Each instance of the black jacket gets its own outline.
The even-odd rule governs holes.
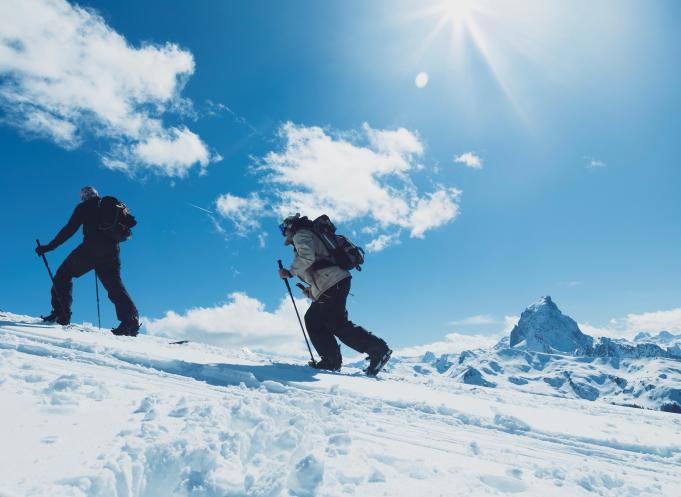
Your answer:
[[[84,244],[92,246],[101,249],[115,248],[118,244],[100,232],[98,228],[99,222],[99,207],[100,197],[94,197],[78,204],[66,225],[62,228],[56,236],[48,245],[52,251],[73,236],[80,226],[83,225]]]

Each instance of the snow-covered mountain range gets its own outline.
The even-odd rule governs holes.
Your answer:
[[[632,342],[604,337],[595,338],[583,333],[575,321],[562,313],[549,296],[540,299],[525,310],[511,333],[492,348],[465,351],[459,354],[444,354],[437,357],[430,352],[419,358],[403,358],[393,363],[393,369],[411,369],[415,375],[443,375],[460,382],[492,388],[509,388],[529,392],[562,397],[605,401],[615,404],[681,413],[681,336],[665,332],[654,335],[644,332],[639,333]]]

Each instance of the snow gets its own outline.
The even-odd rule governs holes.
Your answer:
[[[378,379],[366,378],[358,368],[344,367],[342,373],[323,373],[289,360],[194,343],[170,346],[166,339],[151,336],[119,337],[85,326],[45,326],[34,318],[0,313],[0,497],[95,497],[248,496],[252,497],[371,496],[533,495],[572,496],[676,496],[681,485],[681,415],[520,390],[518,386],[492,388],[466,384],[420,361],[421,368],[432,368],[431,374],[418,374],[409,361],[397,359]],[[669,379],[678,382],[680,373],[668,371]],[[468,356],[470,361],[486,355],[481,352]],[[447,358],[457,368],[457,356]]]

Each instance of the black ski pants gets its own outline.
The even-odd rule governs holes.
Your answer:
[[[311,305],[305,315],[305,322],[310,338],[315,349],[322,358],[341,360],[340,349],[335,337],[341,340],[344,344],[361,353],[367,353],[371,355],[382,353],[388,349],[386,342],[349,320],[346,308],[346,303],[351,284],[351,277],[348,277],[330,288],[315,301]]]
[[[102,284],[108,293],[108,297],[115,306],[117,318],[122,322],[138,320],[138,311],[123,284],[120,272],[121,268],[119,246],[99,247],[93,244],[87,244],[83,243],[71,252],[58,269],[54,279],[54,284],[52,288],[52,309],[70,319],[71,314],[72,296],[72,279],[77,278],[94,269]]]

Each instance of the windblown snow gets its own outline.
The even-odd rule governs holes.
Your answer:
[[[158,336],[118,337],[85,326],[45,326],[38,319],[4,313],[0,317],[0,497],[48,496],[145,497],[199,496],[204,497],[420,496],[538,495],[545,496],[677,496],[681,487],[681,415],[510,388],[491,388],[470,384],[439,371],[432,363],[397,359],[377,380],[365,377],[358,368],[344,367],[342,374],[316,372],[305,365],[243,351],[232,351],[195,343],[174,346]]]

